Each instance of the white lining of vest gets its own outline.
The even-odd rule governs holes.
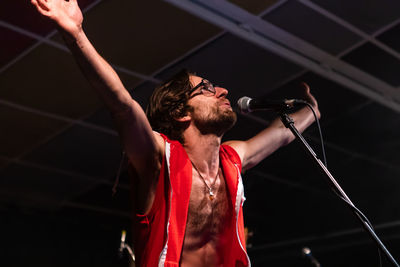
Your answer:
[[[171,189],[170,196],[170,200],[168,209],[169,211],[167,226],[167,235],[166,242],[163,248],[159,257],[159,261],[158,266],[161,267],[165,265],[165,264],[167,253],[168,246],[169,234],[170,219],[171,213],[171,207],[170,207],[172,200],[172,195],[173,193],[172,186],[170,178],[170,143],[166,141],[165,144],[165,154],[168,172],[168,180],[170,184],[170,191]]]
[[[242,250],[245,254],[249,265],[249,267],[251,267],[251,263],[249,257],[240,240],[239,233],[238,224],[239,216],[239,212],[241,207],[246,199],[244,195],[244,188],[240,171],[238,166],[235,164],[236,170],[237,168],[238,178],[238,187],[236,197],[235,207],[236,215],[236,233],[238,240],[240,246]]]

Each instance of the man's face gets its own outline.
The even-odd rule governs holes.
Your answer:
[[[204,134],[215,133],[213,134],[221,135],[231,128],[236,123],[236,115],[233,111],[229,101],[226,97],[228,92],[225,88],[214,86],[206,80],[196,76],[190,76],[190,81],[195,89],[191,94],[191,98],[189,99],[188,104],[191,108],[190,114],[193,121],[199,130]]]

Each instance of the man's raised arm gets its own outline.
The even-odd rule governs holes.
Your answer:
[[[225,143],[233,147],[238,153],[242,161],[243,170],[248,169],[256,165],[279,148],[291,142],[295,138],[291,131],[284,126],[280,119],[277,119],[272,122],[270,126],[262,131],[252,138],[246,141],[229,141]],[[301,132],[302,132],[314,122],[314,117],[311,111],[307,106],[290,115],[290,117],[294,120],[296,128]],[[304,84],[305,94],[305,100],[309,102],[313,107],[319,119],[320,115],[317,102],[313,95],[310,92],[308,85]]]
[[[125,88],[117,74],[109,64],[99,55],[86,36],[82,28],[83,16],[76,0],[31,0],[32,3],[43,16],[47,17],[56,24],[65,41],[73,54],[79,66],[88,80],[95,89],[111,113],[115,121],[126,152],[132,164],[135,168],[140,177],[145,178],[148,189],[152,188],[154,179],[157,175],[153,172],[158,172],[160,157],[163,152],[163,142],[162,137],[154,134],[143,110],[137,102],[133,100],[128,92]]]

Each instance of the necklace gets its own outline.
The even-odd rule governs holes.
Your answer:
[[[209,191],[209,199],[212,200],[215,198],[215,195],[213,191],[212,192],[212,188],[216,182],[217,179],[219,174],[219,170],[218,170],[213,182],[210,187],[209,185],[208,185],[203,177],[197,168],[191,160],[192,165],[195,169],[206,186]]]

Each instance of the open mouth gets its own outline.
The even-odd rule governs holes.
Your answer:
[[[230,102],[229,101],[225,101],[220,104],[222,106],[226,106],[231,107]]]

